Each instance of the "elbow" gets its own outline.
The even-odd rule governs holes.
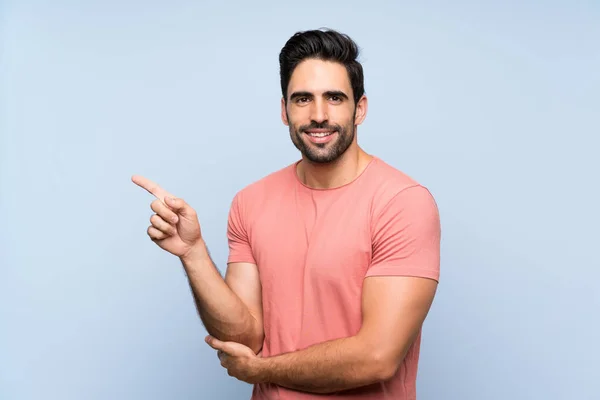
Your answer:
[[[261,351],[263,346],[264,334],[257,332],[248,332],[236,338],[228,339],[231,341],[237,342],[244,345],[252,350],[255,354],[259,354]]]
[[[225,342],[234,342],[239,343],[251,349],[255,354],[259,354],[262,350],[264,338],[263,332],[256,329],[252,329],[242,332],[238,333],[226,332],[219,332],[209,331],[209,334],[219,340]]]
[[[250,348],[255,354],[259,354],[262,350],[264,339],[264,331],[262,325],[259,324],[257,320],[253,320],[252,328],[246,337],[246,346]]]
[[[248,347],[251,348],[254,353],[258,355],[262,350],[265,336],[263,326],[256,322],[252,331],[251,337],[249,339],[249,343]]]
[[[376,382],[380,382],[387,381],[393,378],[397,373],[401,363],[398,358],[393,356],[393,355],[382,352],[374,355],[371,363],[372,367],[373,380]]]
[[[254,338],[251,343],[250,342],[248,347],[257,355],[262,351],[263,343],[263,339],[259,337],[258,338]]]
[[[261,352],[263,345],[263,340],[261,336],[254,334],[245,334],[243,335],[226,337],[222,338],[218,338],[219,340],[226,341],[236,342],[241,344],[251,349],[255,354],[259,354]]]
[[[387,381],[393,378],[396,374],[399,368],[399,365],[395,364],[387,364],[381,367],[377,378],[379,382],[382,382]]]
[[[368,361],[367,365],[371,365],[369,369],[371,378],[374,383],[388,381],[396,376],[410,347],[410,342],[391,344],[384,344],[380,342],[380,343],[376,345],[364,346],[365,349],[368,349]],[[375,341],[371,340],[372,344]]]
[[[264,338],[264,331],[262,326],[258,322],[254,317],[251,320],[250,326],[247,327],[243,334],[241,334],[239,338],[230,340],[243,344],[252,350],[255,354],[259,354],[262,350]]]

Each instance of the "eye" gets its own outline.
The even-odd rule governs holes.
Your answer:
[[[297,98],[296,102],[301,104],[309,101],[309,98],[307,97],[300,97],[298,98]]]
[[[342,100],[339,96],[335,95],[333,95],[329,97],[330,100],[334,102],[340,102]]]

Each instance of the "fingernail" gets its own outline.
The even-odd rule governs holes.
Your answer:
[[[175,217],[171,217],[173,218],[171,219],[173,223],[177,223],[178,221],[178,220],[177,216],[173,216]]]

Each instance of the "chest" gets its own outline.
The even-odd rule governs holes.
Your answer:
[[[332,285],[351,285],[359,287],[371,261],[371,245],[370,211],[368,202],[341,196],[333,198],[306,198],[290,202],[274,202],[267,204],[253,224],[250,233],[250,239],[253,253],[256,258],[263,286],[271,287],[277,283],[283,283],[289,288],[300,282],[313,281],[325,282]]]

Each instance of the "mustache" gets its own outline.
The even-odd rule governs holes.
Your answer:
[[[318,123],[312,120],[311,124],[305,125],[300,126],[298,130],[300,131],[298,132],[305,132],[306,130],[313,129],[326,129],[326,130],[342,132],[342,127],[339,125],[335,124],[331,125],[326,122]]]

